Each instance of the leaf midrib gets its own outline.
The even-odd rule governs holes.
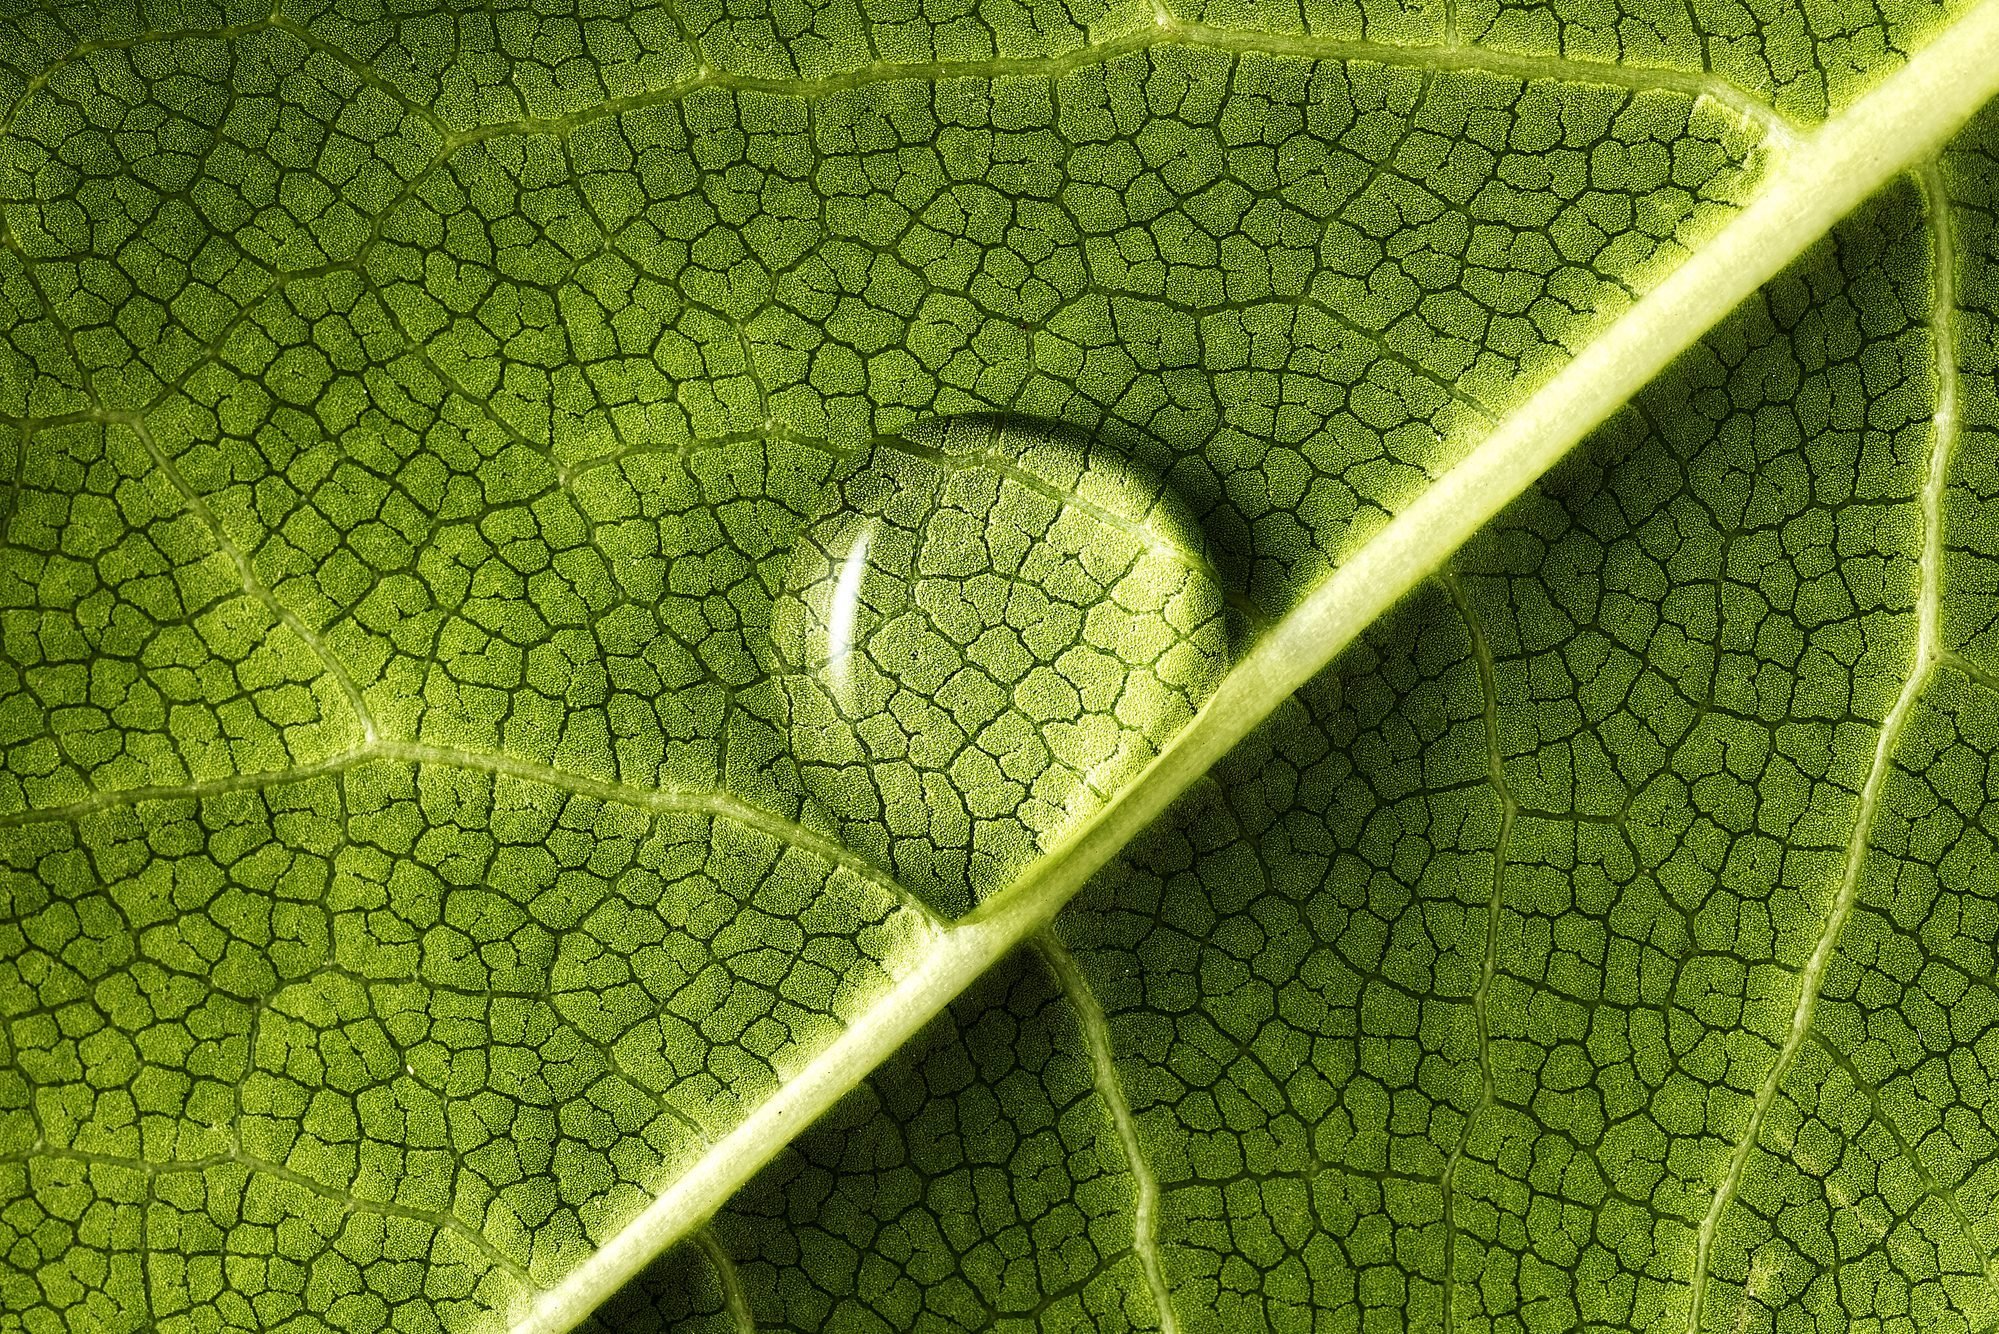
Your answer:
[[[1886,81],[1786,152],[1741,212],[1611,324],[1261,638],[1165,751],[1093,819],[929,945],[925,957],[804,1068],[514,1324],[514,1334],[566,1334],[656,1257],[706,1219],[779,1150],[919,1030],[968,984],[1043,926],[1080,887],[1285,699],[1312,677],[1661,370],[1851,211],[1897,175],[1925,162],[1999,89],[1999,0],[1981,0]]]

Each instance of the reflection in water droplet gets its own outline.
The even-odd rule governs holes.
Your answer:
[[[943,911],[961,912],[1095,811],[1156,754],[1206,697],[1226,667],[1228,630],[1221,591],[1193,525],[1169,492],[1126,459],[1009,418],[959,419],[878,443],[837,470],[820,513],[799,535],[772,625],[791,697],[793,750],[803,780],[849,841]]]
[[[867,553],[878,525],[872,522],[857,524],[852,545],[843,563],[834,589],[828,622],[825,675],[834,699],[842,708],[850,710],[856,705],[852,688],[855,626],[859,610],[862,582],[867,570]]]

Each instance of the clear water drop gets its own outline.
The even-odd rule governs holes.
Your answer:
[[[1229,628],[1225,598],[1191,519],[1169,491],[1127,459],[1016,418],[957,418],[879,442],[836,469],[819,514],[799,533],[772,624],[791,702],[792,747],[802,780],[847,841],[943,912],[962,912],[1097,810],[1189,720],[1227,667]]]

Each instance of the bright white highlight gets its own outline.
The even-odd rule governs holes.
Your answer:
[[[862,587],[866,576],[868,552],[877,527],[870,522],[861,528],[842,565],[834,591],[829,617],[827,680],[832,693],[843,708],[852,708],[851,689],[855,629]]]

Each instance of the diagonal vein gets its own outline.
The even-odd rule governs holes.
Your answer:
[[[1232,58],[1254,56],[1369,63],[1425,71],[1461,71],[1529,81],[1548,80],[1648,91],[1658,90],[1711,99],[1780,143],[1795,139],[1800,127],[1755,92],[1720,75],[1669,67],[1517,52],[1460,41],[1451,33],[1442,44],[1406,44],[1305,33],[1283,33],[1174,19],[1159,3],[1154,23],[1053,55],[914,61],[881,59],[846,71],[820,76],[774,77],[734,74],[702,61],[691,73],[660,86],[617,96],[565,113],[450,129],[436,111],[276,6],[267,17],[227,27],[156,29],[125,37],[82,39],[35,75],[0,113],[0,139],[12,134],[22,112],[59,72],[93,54],[192,39],[231,41],[261,31],[279,31],[338,64],[440,134],[447,153],[466,143],[516,135],[564,133],[591,122],[681,101],[703,88],[813,98],[880,83],[1056,76],[1165,48],[1215,52]]]
[[[1833,900],[1815,947],[1797,975],[1798,995],[1782,1047],[1758,1087],[1748,1120],[1697,1231],[1686,1329],[1693,1334],[1701,1327],[1714,1245],[1722,1218],[1736,1198],[1764,1123],[1786,1077],[1811,1034],[1824,977],[1861,889],[1872,837],[1900,738],[1939,658],[1942,502],[1950,461],[1959,437],[1959,400],[1956,349],[1955,236],[1949,199],[1936,164],[1928,163],[1915,172],[1931,235],[1931,334],[1937,386],[1931,450],[1920,498],[1922,537],[1916,605],[1916,641],[1905,680],[1877,735],[1877,742],[1858,801]]]
[[[735,1334],[755,1334],[756,1326],[752,1309],[735,1262],[711,1226],[704,1226],[694,1233],[693,1241],[707,1261],[721,1288],[725,1307]]]
[[[1144,1150],[1117,1067],[1107,1017],[1080,965],[1051,925],[1034,935],[1034,945],[1055,978],[1076,1017],[1091,1064],[1095,1091],[1108,1113],[1134,1183],[1133,1248],[1156,1310],[1162,1334],[1179,1334],[1180,1324],[1158,1244],[1159,1187]]]

